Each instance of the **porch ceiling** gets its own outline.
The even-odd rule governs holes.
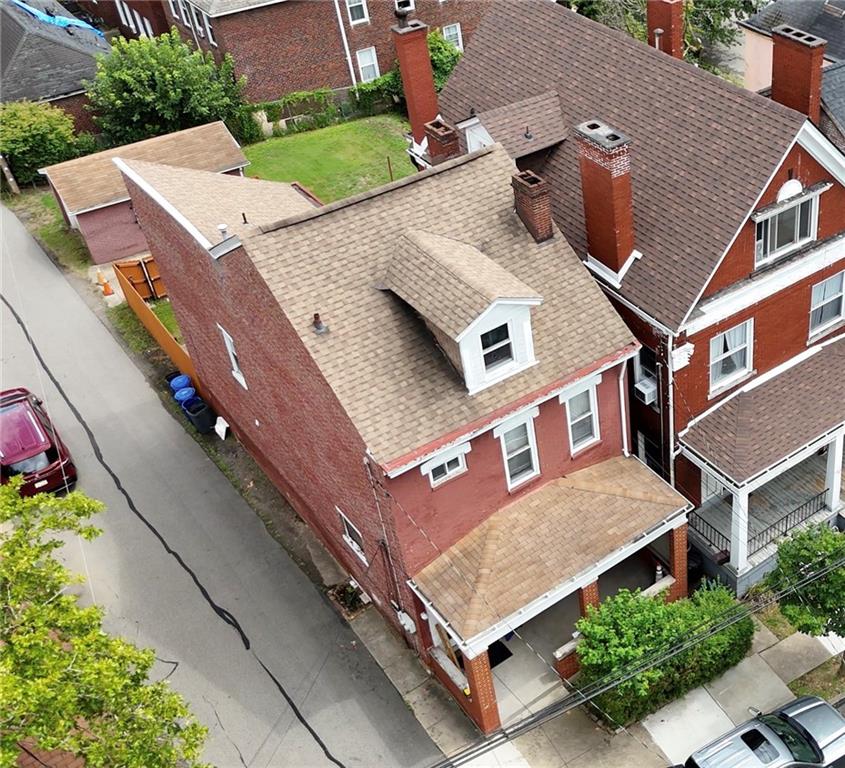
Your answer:
[[[685,499],[635,458],[616,457],[550,482],[498,511],[416,575],[413,582],[462,639],[469,640],[556,587],[572,580],[624,547],[635,543],[642,535],[688,507]]]
[[[680,440],[681,444],[705,460],[739,485],[845,422],[845,335],[822,348],[803,362],[760,384],[754,383],[723,403],[692,426]]]

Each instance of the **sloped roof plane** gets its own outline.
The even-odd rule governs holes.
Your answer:
[[[826,57],[833,60],[845,60],[845,0],[774,0],[748,19],[740,22],[741,25],[765,35],[771,35],[772,29],[782,24],[787,24],[827,40]]]

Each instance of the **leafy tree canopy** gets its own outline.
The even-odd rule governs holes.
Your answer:
[[[103,509],[102,504],[77,491],[60,498],[45,493],[27,498],[19,497],[20,478],[0,487],[0,628],[0,765],[15,765],[20,743],[32,743],[44,750],[61,749],[83,757],[89,767],[122,766],[129,768],[195,767],[205,739],[205,728],[194,720],[181,696],[171,690],[167,682],[148,682],[148,676],[155,659],[153,650],[141,650],[123,639],[109,636],[102,630],[102,611],[98,606],[81,607],[67,587],[80,582],[53,555],[62,544],[60,535],[77,535],[90,541],[100,533],[88,520]]]
[[[113,41],[111,54],[98,57],[96,73],[93,81],[86,83],[95,121],[112,144],[120,145],[218,120],[228,121],[236,118],[243,103],[244,78],[235,79],[232,56],[226,55],[218,66],[211,54],[198,50],[182,40],[175,28],[168,33],[155,38],[119,39]]]

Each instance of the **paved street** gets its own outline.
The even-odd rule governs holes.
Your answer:
[[[2,388],[23,385],[42,396],[79,466],[80,488],[109,507],[97,522],[105,533],[93,543],[70,541],[65,549],[70,567],[88,574],[90,595],[107,609],[106,628],[158,652],[157,675],[167,675],[211,732],[205,758],[218,766],[419,766],[440,755],[372,658],[280,547],[211,461],[162,406],[134,364],[9,211],[2,207]],[[7,303],[14,309],[44,361],[40,363]]]

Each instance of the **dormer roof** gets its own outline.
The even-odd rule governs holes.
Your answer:
[[[570,132],[562,111],[559,96],[556,91],[550,91],[537,96],[533,96],[512,104],[484,111],[477,115],[479,121],[496,141],[501,143],[512,158],[517,159],[553,146],[563,141]]]
[[[509,301],[538,304],[543,298],[522,281],[471,244],[458,239],[421,230],[408,230],[399,240],[396,256],[390,262],[384,284],[411,306],[428,322],[434,325],[457,342],[465,331],[496,301]]]

